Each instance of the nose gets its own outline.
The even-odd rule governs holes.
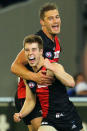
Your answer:
[[[32,50],[29,50],[25,53],[29,56],[32,55]]]
[[[57,23],[58,21],[57,17],[56,19],[55,17],[53,20],[54,23]]]
[[[56,18],[58,17],[54,17],[53,21],[54,19],[54,23],[61,23],[61,21],[60,17]]]
[[[28,54],[31,55],[32,54],[32,50],[30,50]]]

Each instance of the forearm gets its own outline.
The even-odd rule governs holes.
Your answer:
[[[14,61],[11,66],[11,72],[17,75],[18,76],[19,76],[25,79],[32,80],[33,80],[34,74],[34,73],[28,70],[25,66],[25,64],[28,64],[28,62],[25,56],[24,49],[22,49],[19,53]],[[34,79],[35,79],[35,78],[34,77]]]
[[[75,84],[74,80],[72,76],[65,72],[63,72],[55,71],[54,74],[58,80],[59,79],[65,86],[72,87],[76,86],[75,85]]]
[[[24,103],[24,104],[20,112],[21,114],[21,116],[22,118],[26,116],[34,109],[35,105],[35,101],[29,101],[29,103],[26,99]]]
[[[26,86],[26,98],[23,106],[20,112],[22,118],[29,114],[33,109],[34,108],[36,103],[36,99],[35,94],[34,96],[31,90],[26,82],[26,80],[24,80],[24,82]]]
[[[46,68],[47,69],[53,72],[57,79],[59,80],[66,86],[74,87],[75,85],[75,83],[73,77],[67,73],[65,71],[62,65],[57,63],[50,63],[48,59],[45,59],[44,61],[44,65]]]
[[[73,77],[66,72],[65,72],[63,67],[59,64],[55,64],[51,66],[50,65],[50,70],[53,72],[57,79],[61,81],[65,86],[74,87],[75,85],[75,83]]]
[[[18,76],[19,76],[24,79],[29,80],[34,80],[35,78],[35,73],[32,72],[28,70],[25,66],[21,64],[13,63],[11,67],[11,72],[17,75]]]
[[[51,80],[52,78],[45,75],[44,74],[42,71],[40,71],[37,73],[32,72],[27,69],[24,65],[27,64],[27,61],[25,57],[24,56],[24,51],[22,50],[18,55],[13,63],[12,62],[11,68],[11,72],[17,75],[18,76],[19,76],[24,79],[29,80],[35,81],[37,83],[43,85],[43,84],[47,85],[51,84]]]

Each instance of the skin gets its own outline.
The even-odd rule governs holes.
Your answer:
[[[74,83],[75,84],[72,76],[65,72],[63,67],[59,64],[55,63],[50,63],[48,59],[44,59],[42,55],[43,51],[44,50],[40,49],[39,50],[38,43],[26,43],[25,46],[25,53],[26,57],[28,60],[29,65],[31,65],[34,71],[37,72],[41,66],[44,66],[51,71],[52,71],[55,76],[60,80],[61,80],[62,83],[69,86],[74,87]],[[26,83],[25,82],[26,86],[26,99],[24,104],[20,112],[19,113],[15,113],[14,116],[14,121],[15,119],[18,123],[21,119],[22,118],[26,116],[26,115],[30,113],[35,106],[36,100],[35,101],[35,97],[32,93],[30,89]],[[36,129],[38,129],[41,123],[42,117],[38,118],[38,126],[36,121],[36,124],[35,122]]]
[[[80,83],[81,82],[85,82],[85,78],[84,75],[78,75],[76,81],[76,85]]]
[[[75,84],[76,85],[80,84],[78,83],[86,82],[84,75],[80,74],[79,76],[78,74]],[[86,90],[84,91],[77,92],[78,95],[87,95],[87,91]]]
[[[24,51],[25,49],[25,54],[27,58],[29,65],[34,68],[38,65],[41,65],[37,63],[39,63],[40,56],[41,56],[43,52],[42,48],[41,51],[38,47],[38,44],[36,43],[32,43],[34,44],[30,43],[32,44],[26,43],[25,47]],[[39,52],[39,50],[40,50],[40,51]],[[33,59],[33,60],[32,61],[32,59]],[[38,68],[39,68],[39,67],[38,66]]]
[[[15,74],[22,77],[22,78],[35,81],[36,82],[39,84],[49,85],[52,84],[52,77],[46,76],[45,77],[41,71],[37,73],[30,72],[24,65],[29,62],[27,60],[24,53],[24,49],[22,49],[20,53],[19,53],[14,61],[11,66],[11,71]],[[43,32],[49,37],[47,38],[49,38],[54,41],[54,36],[59,33],[60,33],[61,20],[59,14],[58,10],[54,9],[56,10],[52,10],[45,12],[44,17],[44,19],[40,19],[40,23],[42,27]]]
[[[61,21],[58,10],[54,9],[56,10],[52,10],[45,12],[43,21],[41,18],[40,21],[41,26],[42,24],[42,29],[43,31],[48,37],[49,38],[52,40],[54,40],[54,36],[60,33]]]
[[[14,61],[11,66],[11,72],[17,75],[18,76],[22,77],[24,79],[28,80],[32,80],[36,82],[41,85],[43,85],[43,84],[47,86],[51,85],[53,81],[53,77],[52,77],[48,75],[46,75],[48,76],[44,75],[44,71],[39,71],[38,73],[34,73],[28,70],[24,65],[28,63],[27,59],[25,55],[24,49],[22,49],[19,53]],[[47,35],[47,37],[51,39],[53,42],[54,40],[54,38],[56,34],[60,33],[61,20],[59,14],[58,10],[52,10],[45,12],[43,21],[42,19],[40,19],[40,23],[42,27],[43,32]]]

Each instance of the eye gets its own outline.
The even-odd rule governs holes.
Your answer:
[[[57,14],[56,18],[60,18],[59,14],[58,16]]]
[[[29,49],[27,48],[23,49],[26,51],[29,51]]]
[[[53,20],[53,17],[48,17],[48,20]]]
[[[32,51],[36,51],[38,49],[34,48],[33,47]]]

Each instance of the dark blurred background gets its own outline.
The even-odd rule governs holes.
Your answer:
[[[27,1],[28,0],[1,0],[0,2],[0,6],[3,8],[16,3]]]

